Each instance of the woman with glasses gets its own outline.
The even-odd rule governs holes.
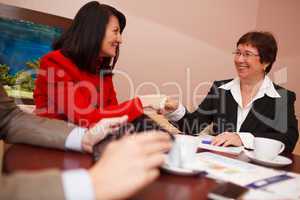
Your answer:
[[[253,148],[253,143],[254,137],[263,137],[275,139],[284,142],[286,152],[292,152],[298,139],[298,126],[296,117],[294,111],[294,104],[296,97],[295,93],[287,90],[273,83],[267,75],[270,71],[276,59],[277,51],[277,42],[271,33],[254,31],[246,33],[238,41],[234,53],[234,61],[237,77],[233,79],[214,82],[208,94],[196,111],[190,113],[184,107],[173,100],[168,99],[163,111],[170,121],[176,124],[180,130],[188,134],[197,134],[212,122],[213,126],[213,130],[217,136],[213,139],[212,144],[219,146],[244,146],[248,148]]]

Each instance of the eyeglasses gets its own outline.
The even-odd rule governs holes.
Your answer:
[[[258,54],[254,54],[253,52],[247,51],[243,53],[237,50],[232,53],[237,57],[240,57],[241,55],[246,59],[248,59],[252,57],[259,56]]]

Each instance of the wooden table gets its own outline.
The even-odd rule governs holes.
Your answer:
[[[25,145],[12,145],[6,152],[4,156],[4,173],[12,173],[21,170],[38,170],[48,168],[58,168],[63,170],[80,168],[84,168],[88,169],[92,166],[93,162],[91,155],[74,152],[68,152]],[[180,199],[194,200],[207,199],[207,193],[217,184],[213,180],[203,177],[198,177],[178,176],[172,175],[162,172],[161,176],[153,183],[140,192],[131,199],[160,200],[160,199],[169,200],[182,200]],[[293,160],[293,164],[279,169],[300,173],[300,156],[294,155],[285,155]],[[245,159],[243,158],[238,158],[239,159]]]

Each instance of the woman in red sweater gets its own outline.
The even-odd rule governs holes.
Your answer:
[[[40,67],[36,81],[34,93],[34,97],[38,115],[65,120],[84,127],[89,127],[103,118],[117,117],[125,115],[128,115],[128,122],[143,114],[143,104],[139,98],[135,98],[126,102],[119,104],[117,100],[115,91],[112,80],[112,72],[117,61],[119,53],[119,46],[122,41],[121,34],[126,24],[126,19],[124,15],[113,7],[93,1],[88,3],[81,8],[76,15],[70,27],[53,45],[53,51],[44,56],[41,60]]]

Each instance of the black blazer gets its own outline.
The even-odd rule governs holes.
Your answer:
[[[276,91],[280,94],[281,98],[272,98],[265,95],[265,96],[253,102],[253,105],[241,127],[239,132],[250,132],[256,137],[263,137],[270,138],[282,141],[286,146],[284,151],[292,152],[298,139],[298,124],[294,110],[294,103],[296,99],[295,93],[287,90],[275,84],[274,85]],[[177,127],[182,131],[188,134],[194,134],[198,133],[208,125],[213,123],[213,131],[217,134],[227,131],[232,132],[236,132],[237,116],[237,111],[238,105],[231,94],[230,90],[219,89],[218,87],[232,80],[231,80],[217,81],[214,82],[207,96],[199,106],[197,110],[191,113],[187,112],[183,118],[176,123]]]

